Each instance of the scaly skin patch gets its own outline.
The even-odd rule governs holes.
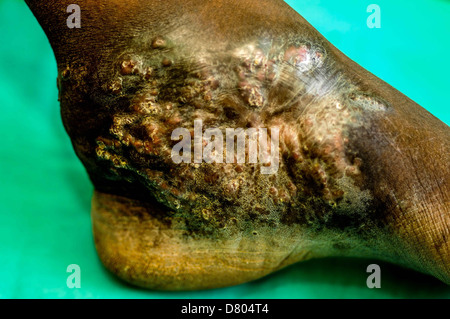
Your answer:
[[[108,134],[97,138],[96,154],[99,162],[106,167],[112,179],[140,183],[149,190],[147,195],[166,207],[168,214],[183,217],[188,225],[186,230],[194,234],[217,235],[220,229],[237,227],[235,221],[239,221],[240,229],[251,231],[263,226],[298,223],[314,230],[325,227],[354,228],[352,232],[366,226],[371,213],[372,196],[368,190],[362,190],[354,183],[358,178],[361,161],[356,154],[347,155],[348,127],[359,127],[367,124],[362,121],[364,112],[386,111],[387,105],[360,93],[339,72],[331,71],[333,64],[326,56],[324,49],[300,40],[289,42],[265,38],[224,52],[198,52],[195,56],[182,45],[159,35],[151,41],[151,48],[140,53],[122,53],[117,60],[113,83],[121,83],[121,92],[115,92],[116,85],[106,86],[106,93],[129,96],[129,105],[112,114],[112,123]],[[216,163],[188,164],[175,164],[171,158],[171,150],[176,142],[171,140],[171,133],[178,127],[188,128],[194,134],[195,119],[202,119],[204,128],[218,128],[223,132],[228,128],[280,128],[280,166],[277,174],[268,177],[259,173],[259,164]]]

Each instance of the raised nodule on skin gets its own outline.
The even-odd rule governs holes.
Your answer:
[[[165,25],[137,25],[133,22],[109,21],[111,35],[106,46],[87,41],[82,47],[88,54],[76,47],[68,49],[61,46],[68,36],[62,31],[59,39],[43,24],[57,56],[59,73],[58,82],[64,124],[95,186],[92,214],[97,249],[104,264],[121,278],[144,287],[173,290],[221,287],[256,279],[297,261],[326,256],[352,256],[373,257],[405,265],[433,275],[445,282],[450,283],[449,202],[449,131],[447,127],[400,93],[358,66],[344,56],[282,1],[258,1],[260,13],[248,9],[237,12],[225,21],[216,15],[241,8],[239,2],[229,1],[206,5],[195,0],[180,10],[159,17],[174,23]],[[224,134],[229,129],[268,129],[268,138],[279,132],[279,142],[275,150],[277,167],[273,174],[262,174],[261,169],[267,162],[250,162],[254,154],[247,149],[232,162],[214,163],[195,161],[195,120],[202,120],[202,131],[213,127]],[[171,152],[177,143],[172,134],[177,128],[185,128],[192,137],[191,152],[184,154],[192,161],[175,163]],[[133,21],[143,21],[160,13],[157,7],[140,11]],[[80,30],[80,40],[95,37],[97,30],[88,26]],[[28,0],[38,19],[42,19],[39,6]],[[253,16],[251,22],[239,21],[240,14]],[[226,147],[230,141],[224,138],[222,159],[227,158]],[[200,144],[205,150],[211,142],[202,137]],[[138,1],[127,12],[135,12],[142,3]],[[260,139],[254,144],[263,149]],[[216,25],[205,26],[214,19]]]

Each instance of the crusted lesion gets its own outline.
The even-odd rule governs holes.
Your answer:
[[[127,178],[148,188],[149,195],[168,207],[168,211],[185,219],[191,230],[208,232],[229,231],[250,223],[254,227],[266,225],[295,224],[317,227],[360,227],[347,217],[341,226],[335,216],[358,216],[354,219],[358,224],[370,213],[371,193],[360,188],[360,170],[362,163],[356,151],[349,147],[349,128],[367,125],[362,120],[364,112],[386,111],[387,104],[359,91],[358,87],[348,82],[331,61],[325,49],[302,40],[288,42],[263,40],[231,49],[226,52],[198,52],[194,59],[192,53],[179,51],[177,44],[163,37],[157,37],[141,52],[127,52],[118,54],[114,78],[120,82],[120,91],[107,85],[105,89],[106,94],[120,94],[128,97],[128,106],[113,114],[108,134],[98,137],[96,151],[98,162],[109,163],[109,171],[119,180],[125,169]],[[262,163],[187,163],[175,164],[171,157],[171,151],[176,142],[171,139],[171,133],[178,127],[186,128],[194,135],[194,119],[202,119],[204,128],[218,128],[223,132],[228,128],[280,128],[280,165],[276,175],[262,175],[259,169]]]

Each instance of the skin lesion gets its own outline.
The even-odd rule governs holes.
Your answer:
[[[370,191],[361,189],[358,182],[362,160],[349,151],[347,128],[362,126],[363,113],[381,110],[383,104],[361,93],[336,71],[330,71],[333,65],[326,51],[321,47],[311,45],[308,41],[297,40],[285,45],[286,41],[264,39],[230,49],[226,52],[197,52],[195,60],[183,58],[192,54],[183,52],[175,42],[159,35],[151,40],[151,46],[141,54],[122,53],[116,60],[113,78],[121,79],[123,96],[127,96],[128,103],[112,115],[112,123],[107,134],[96,139],[96,155],[99,162],[105,163],[115,180],[126,176],[128,182],[141,184],[148,189],[148,196],[167,206],[168,210],[193,221],[190,225],[196,229],[221,229],[232,220],[245,221],[255,225],[265,225],[269,223],[296,224],[314,229],[339,227],[357,229],[370,212],[372,196]],[[178,127],[185,127],[193,134],[195,119],[202,119],[205,127],[218,128],[225,132],[226,128],[280,127],[279,155],[282,161],[276,175],[265,176],[258,173],[260,164],[193,164],[175,164],[171,158],[171,150],[175,144],[170,135]],[[164,59],[170,59],[171,64],[167,66]],[[109,89],[105,94],[116,94]]]

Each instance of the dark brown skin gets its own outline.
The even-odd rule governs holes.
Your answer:
[[[77,154],[85,166],[96,189],[93,199],[92,214],[95,239],[99,256],[106,267],[126,281],[153,289],[178,290],[213,288],[237,284],[258,278],[298,261],[327,256],[353,256],[377,258],[409,267],[434,276],[450,285],[450,128],[411,100],[349,59],[333,46],[299,15],[281,0],[151,1],[80,1],[82,24],[81,29],[69,29],[66,24],[68,1],[40,1],[26,0],[49,39],[57,60],[62,119]],[[193,131],[194,119],[202,119],[204,128],[249,128],[253,127],[280,128],[280,163],[276,175],[260,174],[261,164],[173,163],[170,150],[178,142],[171,139],[172,130],[182,127]]]

